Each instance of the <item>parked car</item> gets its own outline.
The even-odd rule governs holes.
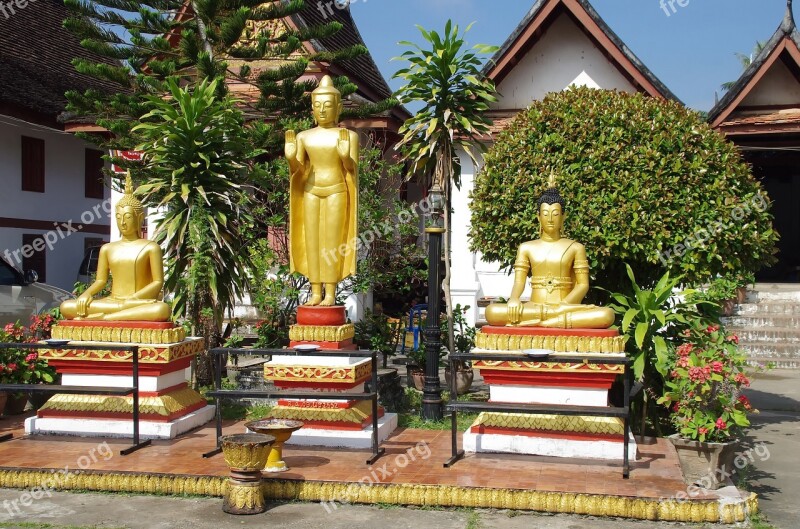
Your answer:
[[[50,285],[38,283],[38,276],[35,271],[29,270],[22,274],[0,256],[0,325],[4,326],[9,323],[19,322],[24,325],[29,325],[31,315],[45,312],[58,307],[63,301],[74,297],[71,293]]]
[[[82,283],[89,284],[93,282],[96,275],[98,262],[101,246],[93,246],[88,248],[87,248],[79,269],[77,277],[77,281]]]

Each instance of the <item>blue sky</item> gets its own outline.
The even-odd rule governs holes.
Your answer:
[[[668,16],[660,6],[660,0],[590,0],[598,13],[640,59],[688,106],[700,110],[709,110],[714,104],[714,94],[723,82],[735,80],[743,71],[735,52],[750,54],[757,40],[766,41],[779,26],[786,9],[786,0],[688,0],[684,8],[675,4],[676,12]],[[404,63],[389,60],[404,51],[396,42],[406,40],[423,44],[415,23],[429,29],[442,29],[449,18],[464,27],[472,22],[476,22],[468,36],[469,43],[501,45],[533,5],[535,0],[351,0],[351,11],[360,31],[376,62],[394,90],[401,84],[390,77]]]

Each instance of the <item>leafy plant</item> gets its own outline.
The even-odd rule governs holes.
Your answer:
[[[0,349],[0,383],[29,384],[54,382],[56,374],[55,368],[49,366],[47,360],[40,358],[38,352],[27,349]],[[52,315],[47,314],[40,316],[34,314],[31,318],[31,326],[27,328],[23,326],[18,322],[7,324],[0,332],[0,342],[7,343],[29,343],[50,337],[50,328],[56,320]]]
[[[745,373],[746,359],[738,345],[738,338],[734,335],[728,335],[720,325],[713,325],[705,328],[691,327],[683,332],[685,342],[677,348],[666,383],[666,392],[657,402],[671,408],[671,420],[682,437],[703,442],[725,442],[731,437],[736,438],[742,436],[742,430],[750,425],[748,413],[756,412],[741,390],[751,384]]]
[[[482,253],[485,260],[511,266],[518,246],[539,232],[535,206],[552,171],[556,172],[558,187],[567,201],[565,234],[585,245],[596,285],[612,291],[627,283],[625,265],[629,264],[641,285],[650,289],[668,271],[688,285],[700,285],[719,275],[734,276],[754,272],[773,262],[776,239],[766,193],[734,145],[708,126],[698,114],[677,103],[645,96],[583,87],[575,87],[534,102],[516,116],[490,148],[472,194],[471,249]]]
[[[289,345],[289,335],[288,331],[289,327],[284,323],[280,323],[273,318],[258,322],[255,328],[258,337],[254,347],[261,349],[278,349]]]
[[[645,388],[641,410],[642,418],[642,433],[644,433],[644,422],[649,412],[649,397],[658,398],[663,394],[663,383],[669,372],[672,354],[681,333],[697,321],[708,322],[699,307],[710,302],[691,296],[696,292],[690,289],[680,292],[676,291],[681,279],[671,277],[668,271],[658,281],[653,289],[645,289],[638,285],[632,269],[626,265],[630,288],[625,292],[614,292],[609,294],[613,302],[609,306],[617,313],[621,331],[626,338],[626,352],[633,361],[634,377],[644,383]],[[659,424],[659,419],[653,418],[653,424]]]
[[[449,19],[442,34],[417,26],[425,42],[426,49],[407,41],[401,41],[401,45],[411,48],[395,59],[409,62],[409,67],[398,70],[393,77],[402,79],[406,84],[394,95],[403,102],[420,102],[424,107],[405,122],[399,132],[404,136],[398,145],[404,159],[412,161],[412,170],[421,185],[427,187],[428,176],[432,175],[432,188],[443,192],[445,201],[444,228],[449,230],[451,205],[451,184],[460,189],[461,169],[457,149],[463,150],[477,166],[476,151],[486,150],[479,138],[488,133],[491,122],[485,114],[491,103],[496,101],[494,83],[481,75],[482,60],[481,55],[494,53],[497,47],[478,44],[467,50],[465,36],[471,25],[463,33]],[[450,245],[448,237],[444,237],[445,273],[443,284],[448,324],[447,345],[454,348],[452,299],[450,293]]]
[[[384,355],[384,358],[394,354],[396,351],[398,331],[396,327],[389,322],[389,317],[385,314],[373,312],[367,308],[362,319],[354,324],[355,330],[355,335],[354,342],[360,347],[379,352]]]

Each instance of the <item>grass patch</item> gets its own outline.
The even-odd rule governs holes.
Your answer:
[[[478,529],[482,526],[480,517],[479,512],[473,511],[469,513],[467,520],[466,529]]]
[[[756,513],[750,516],[751,529],[779,529],[768,522],[766,518],[760,513]]]

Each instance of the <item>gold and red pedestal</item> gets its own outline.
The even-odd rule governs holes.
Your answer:
[[[363,393],[365,382],[370,379],[372,372],[372,361],[368,358],[349,358],[335,354],[357,350],[353,343],[354,327],[346,322],[344,307],[305,307],[299,307],[297,316],[298,324],[290,329],[291,347],[306,346],[318,346],[320,350],[330,352],[330,356],[274,356],[264,366],[264,377],[280,389],[330,394],[343,392]],[[288,444],[358,448],[371,448],[372,418],[371,400],[337,399],[281,399],[269,416],[273,418],[301,421],[305,426],[293,434]],[[397,426],[397,414],[385,413],[379,406],[378,438],[382,443]]]
[[[187,372],[193,357],[204,349],[203,338],[186,338],[184,330],[171,323],[66,321],[53,327],[53,339],[71,340],[64,348],[41,350],[40,355],[62,375],[61,384],[69,386],[105,387],[133,387],[132,353],[127,351],[82,349],[81,345],[132,344],[139,346],[139,383],[140,433],[143,438],[173,438],[213,419],[214,407],[208,405],[201,395],[189,387]],[[32,417],[26,421],[26,433],[111,437],[131,436],[132,430],[133,397],[57,393]]]
[[[484,326],[476,337],[476,353],[516,353],[530,349],[550,352],[546,358],[515,361],[477,361],[472,363],[490,387],[490,403],[542,404],[605,407],[609,405],[608,393],[616,378],[625,372],[622,364],[587,363],[558,360],[565,357],[624,358],[624,340],[616,330],[556,329]],[[464,436],[464,449],[468,452],[498,452],[531,454],[551,456],[608,459],[623,459],[624,424],[622,419],[610,417],[570,416],[551,414],[531,414],[482,412]],[[631,440],[629,455],[635,459],[636,447]]]

